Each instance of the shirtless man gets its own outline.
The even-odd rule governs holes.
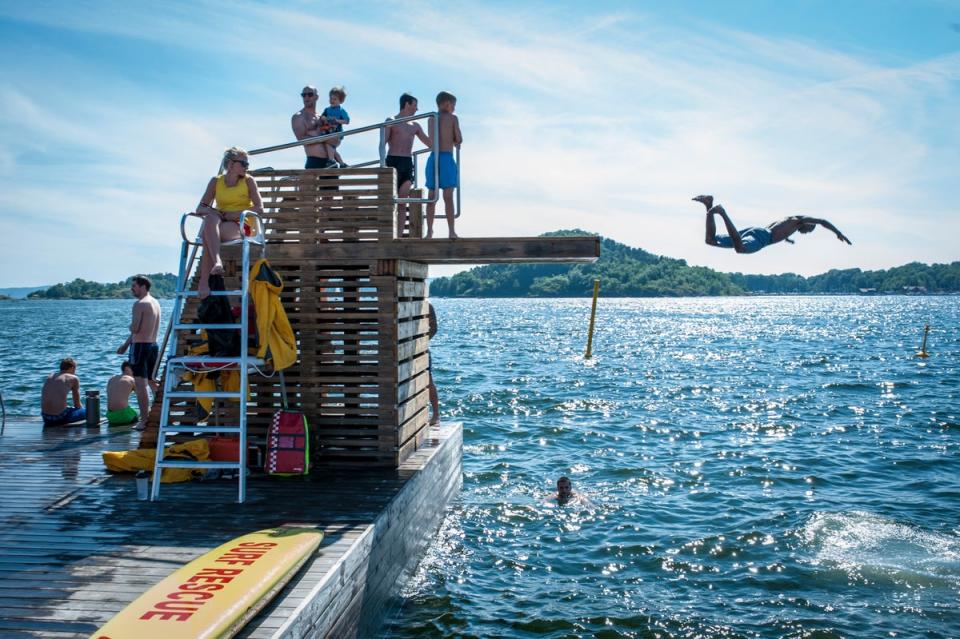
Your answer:
[[[432,153],[426,165],[426,185],[430,192],[429,196],[432,201],[436,195],[436,187],[442,190],[450,240],[458,237],[454,229],[455,212],[454,208],[453,191],[459,184],[458,168],[453,155],[454,146],[459,148],[462,142],[459,120],[454,113],[457,100],[455,96],[442,90],[437,96],[439,139],[439,157],[435,158]],[[427,239],[432,239],[436,202],[427,204]],[[438,162],[439,184],[435,184],[434,162]],[[431,123],[431,137],[434,133],[434,125]]]
[[[317,114],[316,107],[319,93],[316,88],[308,85],[303,88],[301,94],[303,101],[304,107],[292,116],[291,123],[294,135],[299,140],[320,135],[323,124],[323,117]],[[334,168],[338,166],[335,161],[328,159],[326,145],[322,143],[307,144],[303,147],[306,154],[305,169],[311,169]]]
[[[79,380],[76,374],[76,360],[68,357],[61,361],[58,373],[51,373],[44,382],[41,393],[41,412],[44,426],[56,426],[64,425],[86,420],[86,410],[81,406],[80,399]],[[72,393],[73,407],[68,406],[67,398]]]
[[[159,349],[156,342],[160,323],[160,307],[156,299],[150,295],[151,282],[147,277],[139,275],[134,277],[131,286],[131,291],[137,300],[133,306],[129,337],[117,350],[118,354],[124,354],[129,346],[133,346],[129,359],[133,371],[137,400],[140,411],[140,420],[133,428],[137,430],[144,430],[150,407],[147,388],[148,383],[156,396],[158,385],[154,378],[154,370],[159,357]]]
[[[412,187],[414,175],[414,164],[412,153],[415,138],[419,138],[428,148],[433,143],[417,122],[406,122],[385,128],[385,139],[388,151],[385,161],[386,166],[396,169],[397,193],[399,198],[407,198]],[[386,121],[413,116],[418,111],[418,100],[410,94],[405,93],[399,97],[400,110],[396,116],[387,119]],[[397,238],[402,237],[407,222],[408,204],[400,203],[397,210]]]
[[[766,227],[749,227],[737,230],[722,205],[713,205],[713,196],[701,195],[692,199],[701,203],[707,208],[705,242],[709,245],[724,248],[732,248],[738,253],[754,253],[772,244],[782,241],[793,243],[789,237],[796,232],[805,234],[813,231],[819,225],[833,232],[840,241],[853,244],[848,238],[827,220],[800,215],[792,216],[772,223]],[[720,215],[728,235],[717,235],[714,215]]]
[[[129,396],[134,392],[135,384],[134,372],[130,363],[126,361],[121,364],[121,373],[112,377],[107,384],[107,418],[110,425],[127,425],[138,421],[138,414],[129,404]]]

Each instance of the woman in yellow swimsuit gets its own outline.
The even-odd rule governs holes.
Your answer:
[[[249,165],[247,152],[237,146],[225,151],[220,174],[210,180],[194,215],[203,217],[202,238],[204,249],[201,262],[198,290],[201,299],[210,295],[209,276],[223,273],[220,251],[221,243],[238,239],[242,236],[239,225],[240,213],[246,209],[263,214],[262,202],[254,179],[246,173]]]

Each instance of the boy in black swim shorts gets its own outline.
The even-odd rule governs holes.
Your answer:
[[[396,172],[397,196],[402,199],[408,197],[415,178],[415,164],[412,156],[414,139],[418,137],[428,148],[433,143],[417,122],[405,122],[385,128],[385,140],[388,150],[388,154],[385,159],[385,165],[394,168]],[[417,99],[409,94],[405,93],[399,97],[400,110],[396,116],[387,119],[387,121],[413,116],[418,109]],[[397,237],[403,237],[407,221],[407,205],[401,202],[397,208]]]

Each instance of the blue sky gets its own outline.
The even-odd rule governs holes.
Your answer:
[[[884,268],[912,261],[940,262],[960,260],[960,217],[956,201],[960,147],[960,1],[808,2],[443,2],[0,2],[0,223],[9,234],[0,254],[0,286],[29,286],[73,279],[118,280],[134,272],[176,269],[179,214],[194,207],[225,146],[254,148],[290,141],[289,116],[300,106],[300,87],[346,85],[353,124],[373,123],[396,112],[397,95],[410,90],[426,108],[441,88],[456,93],[463,131],[463,213],[458,230],[466,236],[531,235],[560,228],[583,228],[661,254],[727,271],[817,273],[832,268]],[[703,211],[689,197],[713,192],[740,226],[766,224],[785,215],[803,213],[829,218],[855,242],[849,248],[824,231],[746,257],[703,244]],[[341,151],[349,163],[374,158],[377,140],[359,137],[346,141]],[[266,157],[264,165],[302,167],[302,152],[293,150]]]

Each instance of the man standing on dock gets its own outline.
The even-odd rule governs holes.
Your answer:
[[[295,137],[300,140],[321,135],[322,119],[316,112],[316,106],[318,98],[318,92],[316,88],[308,85],[302,89],[301,96],[304,104],[303,108],[292,116],[291,124]],[[338,166],[335,161],[328,159],[324,142],[303,145],[306,157],[305,169],[313,169],[334,168]]]
[[[158,385],[154,378],[154,374],[159,355],[157,339],[161,316],[159,302],[149,293],[152,283],[149,278],[139,275],[132,278],[131,291],[137,300],[133,306],[129,337],[116,351],[123,355],[132,344],[130,363],[133,370],[136,396],[140,413],[139,422],[132,428],[142,431],[146,426],[150,408],[148,389],[148,383],[156,396]]]
[[[41,412],[44,426],[59,426],[86,420],[86,412],[80,403],[79,380],[76,374],[76,360],[68,357],[61,361],[58,373],[51,373],[44,382],[41,393]],[[73,404],[72,408],[67,404],[68,395],[72,395]]]
[[[397,193],[399,198],[408,198],[412,187],[415,173],[415,164],[412,156],[414,139],[418,138],[428,147],[432,147],[432,142],[417,122],[405,122],[385,128],[385,140],[387,147],[387,154],[384,165],[395,169],[396,173]],[[414,116],[418,109],[418,100],[413,96],[405,92],[399,99],[401,109],[396,116],[386,119],[388,121]],[[408,205],[402,203],[397,206],[397,237],[402,238],[406,226]]]

